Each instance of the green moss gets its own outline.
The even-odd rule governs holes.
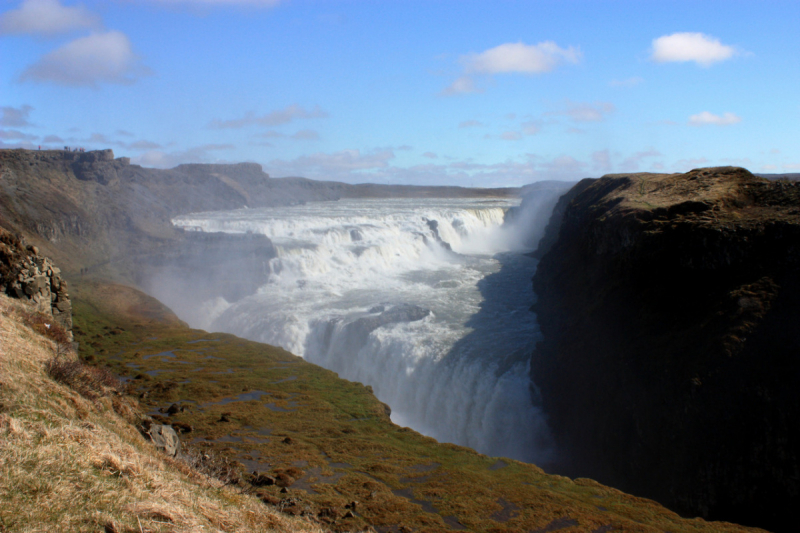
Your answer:
[[[190,329],[158,308],[157,302],[143,298],[134,311],[101,301],[92,289],[78,286],[74,292],[75,332],[84,359],[92,356],[124,377],[147,376],[151,379],[132,379],[129,392],[140,397],[143,410],[192,427],[182,438],[186,442],[236,458],[245,470],[260,470],[275,473],[292,470],[300,479],[289,487],[289,496],[298,497],[319,509],[326,507],[341,509],[351,501],[358,501],[354,518],[340,518],[330,525],[334,530],[352,530],[368,524],[385,527],[403,525],[416,530],[447,531],[456,521],[472,531],[530,531],[567,517],[579,524],[572,529],[593,530],[606,525],[630,531],[736,531],[734,526],[688,522],[651,501],[634,498],[587,480],[582,483],[546,474],[536,466],[506,459],[504,468],[490,469],[498,460],[457,445],[439,443],[412,430],[394,425],[386,415],[384,405],[363,384],[346,381],[281,349],[223,334]],[[258,489],[278,499],[285,496],[276,485]],[[169,416],[164,412],[174,403],[186,409]],[[503,501],[513,510],[503,513],[504,505]]]

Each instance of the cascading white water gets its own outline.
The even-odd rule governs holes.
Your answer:
[[[231,305],[224,301],[209,302],[205,323],[191,325],[230,332],[250,339],[281,346],[348,379],[372,385],[377,396],[392,407],[392,420],[440,440],[465,445],[484,453],[544,463],[551,455],[549,432],[540,409],[531,400],[529,360],[539,333],[534,315],[528,310],[533,300],[531,281],[536,261],[522,254],[530,232],[543,229],[503,224],[506,210],[519,202],[488,197],[482,199],[419,199],[345,200],[290,207],[193,214],[175,218],[173,224],[192,230],[263,233],[273,241],[278,255],[266,265],[270,280],[258,292]],[[554,193],[532,206],[550,210],[555,197]]]

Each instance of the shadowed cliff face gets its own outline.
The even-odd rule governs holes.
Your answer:
[[[739,168],[724,167],[671,175],[639,174],[610,176],[580,182],[561,203],[563,221],[549,228],[549,243],[534,277],[535,305],[544,340],[537,345],[531,371],[565,456],[564,473],[593,477],[626,490],[656,499],[683,513],[788,531],[791,510],[800,504],[800,273],[800,184],[768,181]]]

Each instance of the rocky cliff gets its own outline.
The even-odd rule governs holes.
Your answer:
[[[61,270],[53,264],[49,258],[40,255],[37,247],[27,244],[19,238],[0,228],[0,294],[4,294],[20,300],[36,311],[49,316],[65,330],[68,341],[72,341],[72,306],[67,289],[67,283],[61,276]]]
[[[542,247],[541,260],[533,281],[538,299],[534,306],[544,336],[533,357],[532,374],[565,459],[564,472],[580,474],[659,501],[683,513],[787,531],[800,500],[800,298],[800,184],[761,179],[740,168],[726,167],[695,170],[685,174],[645,174],[615,175],[580,182],[559,205]]]

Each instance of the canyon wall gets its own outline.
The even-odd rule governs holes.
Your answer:
[[[558,205],[540,250],[541,260],[533,281],[538,299],[534,306],[544,336],[533,356],[531,373],[563,454],[565,474],[586,476],[661,502],[682,513],[785,531],[800,500],[800,313],[800,184],[762,179],[741,168],[725,167],[694,170],[685,174],[617,174],[578,183]]]

